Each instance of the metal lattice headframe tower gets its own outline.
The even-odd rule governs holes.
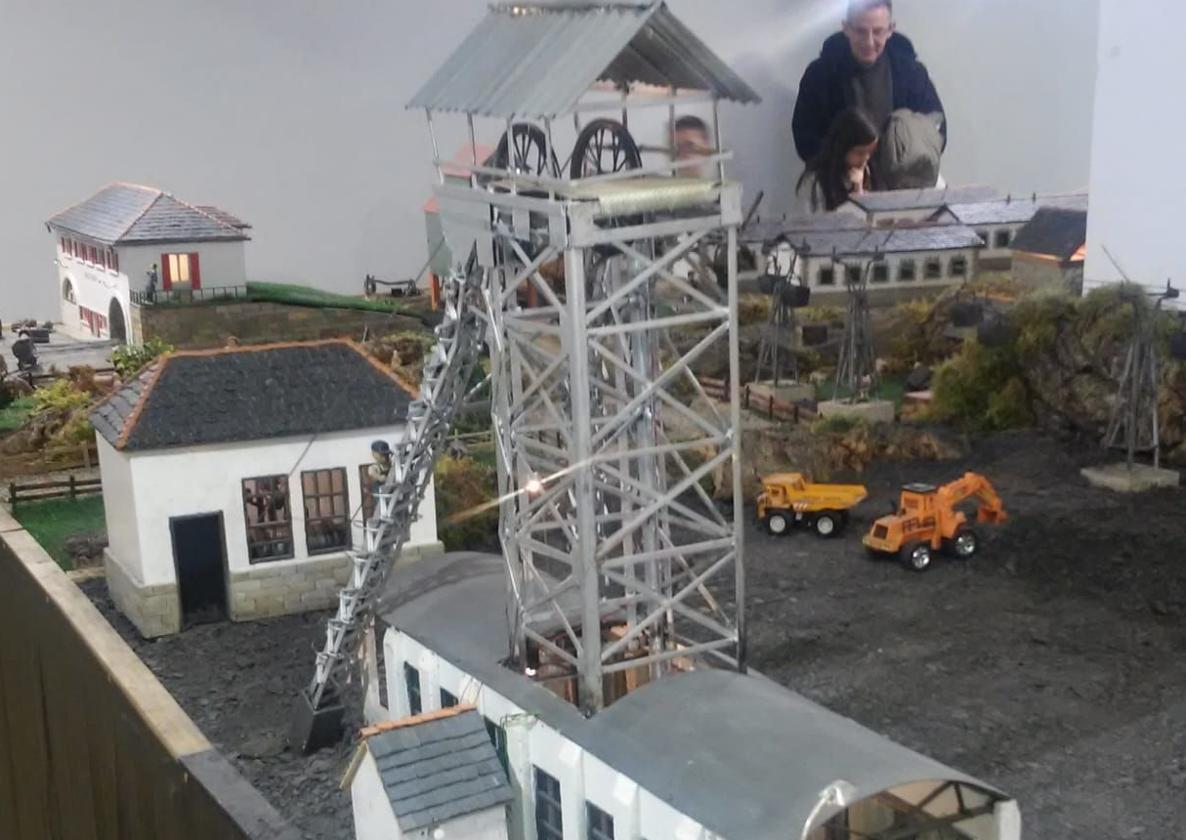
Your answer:
[[[1179,292],[1167,282],[1165,291],[1149,294],[1141,287],[1126,280],[1124,288],[1133,312],[1133,333],[1126,355],[1117,395],[1103,443],[1106,448],[1121,448],[1125,450],[1127,466],[1132,469],[1137,452],[1152,452],[1154,467],[1160,467],[1160,435],[1158,407],[1159,373],[1159,353],[1155,331],[1157,317],[1165,300],[1177,299]],[[1148,305],[1147,296],[1154,299],[1153,306]]]
[[[847,297],[847,307],[844,333],[841,345],[834,390],[834,400],[847,391],[853,401],[877,394],[879,383],[868,296],[868,281],[875,258],[867,261],[855,272],[849,273],[849,266],[845,266]]]
[[[487,344],[500,499],[500,532],[509,578],[509,665],[541,681],[575,683],[580,707],[590,715],[608,703],[604,686],[622,671],[654,680],[670,669],[714,663],[745,669],[741,493],[723,514],[701,484],[714,472],[729,471],[734,489],[740,487],[740,411],[735,384],[724,408],[705,393],[692,368],[707,353],[727,354],[732,384],[738,382],[737,229],[741,222],[740,186],[726,181],[717,102],[756,102],[758,96],[658,1],[647,4],[498,4],[422,88],[410,106],[426,111],[433,145],[441,223],[454,262],[466,261],[451,280],[449,307],[402,441],[355,564],[300,707],[298,735],[306,750],[332,741],[340,728],[341,708],[332,706],[353,662],[466,389],[481,344]],[[716,150],[691,166],[714,168],[712,176],[677,178],[690,164],[672,161],[647,167],[625,125],[628,108],[663,105],[673,127],[680,103],[711,103]],[[473,150],[467,184],[446,180],[433,122],[434,111],[465,113]],[[714,237],[725,243],[728,301],[678,276],[672,266]],[[562,176],[553,145],[553,118],[570,115],[579,129],[569,178]],[[475,117],[496,118],[506,132],[491,167],[476,159]],[[599,81],[613,86],[613,98],[582,99]],[[595,120],[581,128],[582,117],[596,111],[622,115],[622,122]],[[672,299],[658,300],[660,281]],[[563,282],[549,282],[559,264]]]
[[[590,714],[605,704],[605,680],[619,670],[645,668],[655,678],[679,660],[715,660],[733,667],[744,667],[744,582],[740,555],[741,495],[724,515],[701,485],[715,470],[730,470],[738,483],[740,410],[735,388],[725,409],[718,409],[699,384],[692,365],[706,353],[726,348],[733,382],[738,374],[735,233],[739,203],[723,196],[724,205],[703,218],[625,228],[597,225],[591,207],[563,204],[553,209],[567,220],[548,229],[571,231],[564,241],[547,240],[532,257],[513,230],[499,226],[488,317],[493,364],[492,389],[502,513],[501,535],[511,583],[512,661],[527,669],[533,649],[546,652],[562,678],[576,677],[580,705]],[[729,304],[713,299],[670,270],[673,263],[724,224],[729,248]],[[564,289],[555,292],[538,269],[556,257],[564,260]],[[522,282],[537,288],[540,305],[528,310],[513,303]],[[684,299],[679,307],[656,301],[656,281],[662,279]],[[676,333],[694,329],[694,340],[678,345]],[[687,431],[677,438],[674,420]]]

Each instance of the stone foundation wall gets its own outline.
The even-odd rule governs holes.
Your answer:
[[[221,303],[200,303],[188,306],[132,306],[132,332],[138,342],[159,338],[180,349],[201,349],[223,347],[231,335],[244,344],[336,338],[361,339],[364,331],[381,335],[403,330],[424,329],[420,321],[406,316],[356,310],[296,306],[277,303],[240,301]]]
[[[337,605],[339,591],[349,579],[351,562],[347,554],[335,554],[296,563],[260,564],[249,570],[232,572],[229,580],[230,614],[232,620],[242,621],[331,608]],[[401,554],[401,564],[444,553],[443,544],[437,543],[405,548]]]
[[[115,559],[109,550],[104,550],[105,577],[112,600],[123,615],[128,618],[144,638],[152,638],[181,632],[181,620],[178,588],[176,584],[163,584],[145,585]]]

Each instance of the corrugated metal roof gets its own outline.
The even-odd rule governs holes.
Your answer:
[[[569,112],[595,82],[636,83],[712,92],[724,99],[746,103],[760,101],[756,93],[668,10],[663,2],[646,5],[605,3],[507,4],[492,6],[488,14],[422,87],[407,107],[471,113],[488,117],[544,117]]]
[[[199,208],[188,204],[156,188],[126,183],[113,183],[89,198],[52,217],[48,225],[108,244],[141,244],[163,242],[235,241],[249,239],[243,232],[249,225],[216,208]]]
[[[373,735],[366,740],[366,746],[374,759],[393,811],[403,833],[438,825],[444,821],[510,802],[513,793],[480,714],[475,711],[466,711],[457,715],[423,722]]]

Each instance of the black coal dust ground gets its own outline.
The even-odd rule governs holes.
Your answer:
[[[746,534],[751,664],[775,679],[881,733],[996,786],[1021,800],[1025,837],[1059,840],[1180,837],[1186,822],[1186,491],[1157,491],[1129,498],[1091,489],[1077,472],[1081,464],[1100,460],[1100,452],[1021,432],[976,441],[969,456],[958,461],[875,465],[862,478],[871,492],[844,534],[826,542],[805,531],[777,539],[750,522]],[[324,614],[194,628],[176,637],[145,643],[111,609],[102,580],[84,586],[215,745],[309,838],[339,838],[352,829],[348,795],[336,789],[351,750],[348,745],[305,758],[283,744],[292,699],[309,675],[314,644],[322,638]],[[884,511],[904,481],[950,481],[968,468],[984,472],[997,487],[1011,516],[1007,525],[982,528],[982,552],[971,562],[941,560],[923,575],[867,557],[858,540],[872,519]]]

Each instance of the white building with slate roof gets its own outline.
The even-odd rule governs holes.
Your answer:
[[[403,840],[413,838],[481,840],[507,840],[507,809],[514,795],[500,756],[495,749],[482,716],[471,706],[453,705],[434,712],[374,726],[362,731],[362,740],[341,784],[351,790],[356,840]]]
[[[242,620],[325,608],[335,603],[352,565],[346,550],[362,543],[362,525],[371,508],[371,441],[394,442],[400,434],[412,396],[410,389],[353,343],[337,340],[170,353],[92,410],[91,419],[96,429],[109,544],[104,556],[107,582],[115,604],[147,638],[177,632],[188,624],[224,618]],[[442,551],[437,540],[433,488],[430,484],[402,556],[408,558]]]
[[[705,667],[652,680],[639,673],[627,694],[590,718],[571,702],[571,676],[543,678],[543,656],[537,669],[514,670],[506,665],[508,632],[503,557],[469,552],[428,558],[395,570],[388,581],[381,616],[387,627],[377,648],[368,649],[368,721],[419,720],[457,704],[473,706],[481,717],[511,784],[507,835],[528,840],[637,840],[663,838],[689,840],[1020,840],[1022,823],[1017,802],[989,784],[912,751],[757,674]],[[364,833],[365,815],[396,807],[393,786],[377,782],[385,761],[371,745],[371,755],[380,770],[351,777],[357,840],[401,835]],[[579,621],[576,608],[554,621]],[[446,831],[441,838],[471,838],[468,834]]]
[[[245,246],[250,225],[215,207],[192,205],[153,187],[114,182],[82,202],[55,215],[45,223],[55,238],[55,257],[61,322],[68,330],[99,338],[140,343],[130,311],[138,296],[147,292],[149,271],[155,267],[157,276],[156,295],[186,296],[204,289],[242,286],[246,283]]]
[[[1011,264],[1013,252],[1013,239],[1041,208],[1048,207],[1082,211],[1087,211],[1088,196],[1085,192],[1053,195],[1033,195],[1019,198],[1010,196],[983,201],[963,202],[951,202],[935,214],[935,221],[949,221],[972,228],[985,244],[979,256],[981,266],[987,268],[1006,268]]]
[[[870,301],[876,305],[937,292],[974,278],[978,269],[978,253],[982,247],[981,239],[971,228],[957,224],[935,224],[885,228],[862,225],[851,216],[834,213],[809,218],[800,225],[793,221],[784,222],[772,255],[781,274],[793,265],[793,275],[800,283],[811,288],[812,299],[821,302],[840,302],[846,297],[846,277],[858,277],[867,272]]]

